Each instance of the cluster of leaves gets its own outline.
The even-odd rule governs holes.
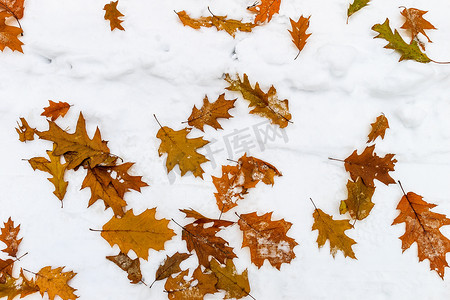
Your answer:
[[[3,51],[7,47],[14,51],[18,51],[23,53],[22,47],[23,43],[19,40],[18,36],[23,35],[23,31],[20,24],[19,20],[23,17],[24,13],[24,0],[8,1],[10,0],[0,0],[0,50]],[[19,27],[8,25],[13,18],[18,23]]]
[[[10,300],[18,296],[21,298],[39,292],[43,297],[46,292],[49,299],[53,300],[57,296],[64,300],[73,300],[79,297],[73,293],[77,290],[73,288],[67,283],[77,274],[71,271],[67,272],[63,272],[64,267],[53,268],[50,266],[43,267],[36,273],[21,268],[18,277],[13,276],[17,273],[16,266],[16,262],[29,253],[26,253],[18,257],[19,248],[22,238],[18,238],[20,226],[15,227],[11,217],[4,224],[1,230],[0,240],[7,246],[2,251],[8,255],[8,259],[0,259],[0,297],[6,297]],[[25,276],[24,271],[36,275],[30,279]]]

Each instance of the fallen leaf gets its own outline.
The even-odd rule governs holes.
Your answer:
[[[220,290],[225,290],[225,299],[239,299],[249,295],[250,291],[250,287],[248,279],[248,274],[247,269],[240,274],[238,274],[235,266],[232,259],[227,259],[225,267],[221,265],[214,259],[212,259],[210,265],[211,265],[211,269],[217,278],[218,280],[216,287]]]
[[[216,129],[223,129],[216,119],[220,118],[224,118],[228,119],[233,116],[231,116],[228,111],[232,108],[234,108],[234,104],[236,100],[225,100],[225,94],[221,94],[215,102],[210,103],[206,95],[203,101],[203,105],[200,110],[194,106],[191,114],[188,120],[188,124],[201,130],[204,131],[203,126],[208,125]]]
[[[325,213],[320,209],[316,209],[313,214],[314,222],[312,230],[318,230],[318,235],[317,242],[320,249],[328,239],[330,243],[330,252],[334,258],[338,250],[342,251],[345,257],[350,257],[356,260],[356,257],[353,251],[352,246],[357,243],[352,239],[347,236],[344,232],[349,229],[354,228],[349,222],[349,220],[335,220],[329,215]]]
[[[11,300],[13,299],[21,293],[17,284],[17,279],[9,275],[6,275],[6,276],[2,274],[0,284],[0,298],[7,297],[7,300]]]
[[[158,132],[157,137],[162,141],[158,151],[160,157],[166,152],[168,156],[166,161],[167,173],[171,171],[176,164],[178,164],[181,172],[181,176],[184,176],[189,170],[193,173],[195,177],[199,177],[203,179],[203,174],[204,172],[200,165],[203,163],[208,161],[205,156],[196,152],[196,149],[200,148],[209,143],[209,142],[200,137],[191,139],[187,138],[187,134],[190,132],[191,128],[186,128],[176,131],[164,125]]]
[[[7,260],[0,259],[0,283],[4,283],[8,281],[8,277],[12,277],[13,268],[15,261],[11,259],[5,259]]]
[[[103,9],[104,11],[105,9],[105,14],[104,18],[105,20],[109,20],[110,22],[111,31],[112,31],[116,28],[120,30],[124,30],[124,29],[121,24],[124,20],[119,19],[124,16],[117,8],[118,1],[111,1],[110,3],[105,5]]]
[[[158,251],[164,249],[164,243],[169,240],[175,235],[172,229],[168,228],[169,220],[155,218],[156,208],[148,209],[136,216],[131,209],[125,212],[125,214],[120,218],[114,217],[104,225],[101,233],[102,237],[111,245],[111,247],[117,244],[122,252],[127,254],[129,250],[133,250],[137,256],[146,260],[148,259],[148,252],[150,248]]]
[[[424,202],[423,197],[412,192],[408,192],[401,199],[397,207],[400,212],[391,225],[405,223],[405,233],[399,238],[402,242],[402,250],[403,252],[410,247],[413,243],[417,244],[419,262],[428,259],[430,263],[430,269],[436,271],[443,280],[444,278],[444,271],[448,264],[446,260],[446,255],[450,250],[450,241],[440,232],[440,228],[445,225],[450,225],[450,220],[445,215],[432,212],[429,210],[437,205]]]
[[[31,128],[28,124],[25,118],[21,117],[20,120],[22,124],[21,126],[18,122],[18,128],[15,128],[17,133],[19,134],[19,139],[22,143],[23,142],[34,140],[35,128]]]
[[[1,11],[0,14],[0,50],[3,51],[7,47],[14,51],[18,51],[23,53],[22,47],[23,43],[19,40],[17,36],[23,33],[22,29],[12,26],[6,24],[6,19],[13,16],[11,14],[5,11]]]
[[[200,266],[194,270],[192,280],[187,281],[183,278],[188,275],[189,271],[185,270],[175,277],[169,277],[165,284],[165,290],[168,294],[168,298],[172,300],[203,300],[206,294],[213,294],[218,291],[216,287],[217,279],[215,275],[211,273],[202,273]]]
[[[20,272],[21,283],[18,287],[18,291],[20,292],[20,298],[22,298],[29,295],[34,293],[39,292],[39,288],[36,284],[35,279],[31,278],[33,279],[28,280],[24,274],[23,271],[23,269],[21,269]]]
[[[134,260],[130,258],[127,254],[121,252],[117,255],[113,256],[106,256],[107,259],[113,262],[123,270],[127,272],[128,274],[128,278],[132,284],[136,284],[140,282],[142,280],[142,276],[140,268],[140,263],[139,258],[134,259]]]
[[[281,1],[282,0],[260,0],[260,4],[248,7],[248,11],[249,10],[257,14],[255,18],[254,23],[262,23],[266,21],[269,22],[274,14],[279,12]]]
[[[263,265],[264,260],[268,260],[270,264],[280,270],[282,263],[289,263],[295,256],[293,249],[298,244],[294,239],[287,236],[287,232],[293,224],[282,219],[275,221],[271,220],[272,212],[259,216],[254,212],[252,213],[240,215],[238,223],[243,234],[243,240],[242,247],[249,247],[252,262],[259,268]]]
[[[155,279],[151,286],[150,287],[152,286],[154,282],[167,278],[174,274],[181,272],[180,263],[182,262],[191,256],[191,254],[183,253],[176,252],[175,254],[170,257],[167,254],[167,257],[163,263],[158,268],[156,272]]]
[[[306,30],[308,29],[309,25],[310,16],[307,18],[300,16],[300,17],[296,23],[293,19],[290,19],[291,27],[292,27],[292,31],[288,30],[290,33],[292,37],[292,41],[297,48],[299,50],[297,56],[293,59],[296,60],[302,50],[306,44],[306,41],[312,33],[306,34]]]
[[[212,219],[204,216],[196,211],[192,209],[180,209],[181,212],[185,213],[187,219],[188,218],[192,218],[197,219],[192,223],[197,224],[213,223],[212,227],[226,227],[234,224],[234,222],[221,219]]]
[[[9,256],[13,257],[17,257],[18,248],[20,243],[21,243],[22,239],[23,238],[19,239],[17,237],[20,230],[20,224],[16,227],[14,227],[14,221],[12,221],[11,217],[10,217],[7,222],[4,223],[4,225],[1,229],[0,241],[4,243],[7,247],[1,251],[6,252]]]
[[[350,4],[350,5],[347,12],[347,20],[348,22],[348,18],[355,13],[360,10],[364,7],[367,6],[370,1],[371,0],[354,0],[354,2]]]
[[[368,136],[368,140],[367,143],[373,142],[378,137],[382,137],[380,138],[384,139],[386,129],[390,127],[389,126],[388,119],[383,115],[379,115],[381,116],[378,116],[375,122],[371,124],[372,129]]]
[[[432,24],[423,18],[423,15],[427,13],[427,11],[420,10],[415,8],[404,8],[401,13],[406,19],[404,24],[399,28],[405,29],[409,31],[411,35],[411,42],[416,39],[419,33],[423,34],[427,38],[428,42],[432,42],[425,32],[424,30],[432,29],[436,29]]]
[[[340,214],[344,214],[348,211],[353,219],[361,220],[367,217],[375,204],[372,201],[372,197],[375,190],[375,187],[366,186],[363,182],[359,176],[355,183],[349,180],[347,183],[348,199],[341,201],[340,210]]]
[[[225,74],[225,80],[231,85],[225,89],[232,91],[241,92],[244,99],[250,102],[248,106],[254,108],[249,112],[252,114],[256,114],[260,116],[268,118],[272,124],[276,124],[283,128],[287,126],[291,118],[291,114],[289,113],[288,100],[279,101],[276,92],[276,90],[272,85],[267,93],[264,93],[260,88],[258,83],[255,84],[255,88],[252,88],[246,74],[244,72],[243,82],[237,74],[237,79],[231,79],[230,74]]]
[[[44,112],[40,115],[51,119],[51,121],[55,121],[59,116],[64,117],[68,111],[71,105],[66,102],[59,101],[58,103],[54,102],[51,100],[49,100],[49,106],[44,108]]]
[[[12,14],[15,18],[20,19],[23,17],[24,13],[24,0],[0,0],[0,9],[3,9],[7,11]]]
[[[60,267],[53,269],[49,266],[43,268],[37,273],[36,278],[36,284],[42,297],[46,291],[50,300],[55,299],[55,296],[58,296],[64,300],[75,299],[79,297],[73,293],[77,290],[68,285],[68,281],[69,281],[77,274],[72,271],[66,272],[62,272],[64,267]]]

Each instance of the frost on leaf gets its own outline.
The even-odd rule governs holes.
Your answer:
[[[20,19],[23,17],[24,13],[24,0],[0,0],[0,10],[4,10],[7,11],[12,14],[15,18]]]
[[[367,143],[373,142],[378,137],[382,137],[380,138],[384,139],[386,129],[390,127],[389,126],[388,119],[383,115],[379,115],[381,116],[378,116],[375,122],[371,124],[372,129],[368,136],[368,140]]]
[[[243,234],[243,242],[242,247],[249,247],[251,256],[251,261],[259,268],[263,265],[264,260],[268,260],[270,264],[280,270],[282,263],[289,263],[296,256],[292,249],[298,244],[294,239],[287,236],[287,232],[293,224],[282,219],[275,221],[271,220],[272,212],[259,216],[254,212],[252,213],[240,215],[238,223]]]
[[[228,119],[232,117],[228,111],[232,108],[234,108],[234,104],[236,100],[225,100],[225,94],[221,94],[215,102],[210,103],[206,95],[203,101],[203,105],[200,110],[194,106],[191,114],[188,120],[188,124],[201,130],[204,131],[203,126],[208,125],[216,129],[223,129],[217,120],[219,118],[224,118]]]
[[[259,0],[259,4],[248,7],[248,9],[256,14],[254,22],[256,24],[266,22],[264,21],[270,22],[271,19],[274,14],[279,12],[280,7],[281,3],[281,0]]]
[[[73,288],[67,283],[77,274],[72,271],[66,272],[62,272],[64,267],[60,267],[53,269],[49,266],[43,268],[37,273],[36,278],[36,285],[39,289],[42,297],[46,291],[50,300],[54,300],[55,296],[59,296],[62,300],[73,300],[79,297],[73,293],[77,290]]]
[[[344,214],[349,211],[351,217],[357,220],[361,220],[367,217],[375,204],[372,201],[372,197],[375,190],[375,187],[366,186],[363,182],[359,176],[355,183],[349,180],[347,184],[348,198],[349,199],[341,201],[340,208],[340,214]]]
[[[134,259],[134,260],[130,258],[127,254],[121,252],[117,255],[113,256],[107,256],[106,258],[111,261],[115,263],[120,268],[128,273],[128,278],[132,284],[136,284],[140,282],[142,280],[142,276],[140,268],[140,263],[139,258]]]
[[[225,299],[239,299],[249,295],[250,291],[250,287],[248,279],[248,273],[247,269],[240,274],[238,274],[235,266],[232,259],[228,259],[225,266],[219,264],[216,260],[212,259],[210,265],[211,263],[211,269],[217,278],[217,282],[216,287],[220,290],[225,290]]]
[[[432,42],[425,32],[424,30],[432,29],[436,29],[432,24],[423,18],[423,15],[427,13],[427,11],[420,10],[415,8],[404,8],[401,13],[406,19],[404,24],[399,28],[405,29],[409,31],[411,36],[411,42],[414,40],[418,40],[417,36],[420,33],[424,35],[430,43]],[[422,44],[419,42],[420,46]],[[424,47],[421,48],[424,50]]]
[[[279,100],[275,89],[272,85],[268,92],[264,93],[260,88],[257,82],[254,89],[251,85],[246,74],[243,75],[243,79],[242,82],[238,74],[236,79],[232,79],[229,74],[225,74],[225,79],[230,85],[227,90],[239,92],[242,94],[243,98],[250,102],[248,106],[253,108],[250,112],[251,114],[255,114],[269,119],[272,124],[277,124],[282,128],[287,127],[291,119],[291,115],[289,111],[288,100]]]
[[[124,30],[124,29],[121,24],[124,21],[119,18],[125,16],[117,9],[118,1],[111,1],[110,3],[105,5],[103,10],[105,10],[105,14],[104,18],[105,20],[109,20],[110,22],[111,32],[115,29]]]
[[[44,108],[44,112],[40,115],[51,119],[51,121],[55,121],[59,116],[64,117],[68,111],[70,107],[70,105],[66,102],[58,101],[60,102],[54,102],[51,100],[49,100],[49,106]]]
[[[4,225],[1,229],[0,241],[4,243],[7,247],[1,251],[6,252],[9,256],[13,257],[17,257],[18,247],[22,240],[17,238],[20,228],[20,224],[16,227],[14,227],[14,221],[12,221],[11,217],[10,217],[7,222],[4,223]]]
[[[217,290],[216,285],[218,280],[215,275],[210,272],[202,272],[200,266],[194,270],[193,274],[193,278],[188,281],[184,278],[188,275],[189,271],[187,270],[182,271],[180,274],[174,277],[169,277],[165,284],[165,290],[168,294],[168,298],[172,300],[203,300],[206,294],[214,294]]]
[[[6,20],[12,16],[9,12],[1,11],[0,14],[0,50],[3,51],[7,47],[14,51],[18,51],[23,53],[22,47],[23,43],[17,37],[23,33],[22,29],[12,26],[6,24]]]
[[[18,128],[15,128],[17,133],[19,134],[19,139],[22,143],[23,142],[34,140],[35,128],[31,128],[28,124],[25,118],[21,117],[20,120],[22,124],[21,126],[18,122]]]
[[[402,242],[402,250],[403,252],[410,247],[413,243],[417,243],[419,262],[428,259],[430,263],[430,269],[436,271],[443,280],[444,278],[444,271],[448,264],[446,260],[446,255],[450,250],[450,240],[440,232],[440,228],[445,225],[450,225],[450,220],[445,215],[432,212],[429,210],[437,205],[424,202],[423,197],[412,192],[408,192],[401,199],[397,207],[400,212],[391,225],[405,223],[405,233],[399,238]]]
[[[292,31],[288,30],[290,33],[292,37],[292,41],[297,48],[299,50],[297,56],[293,59],[295,60],[298,56],[306,44],[306,40],[308,39],[311,34],[312,33],[306,34],[306,30],[308,29],[310,16],[307,18],[300,16],[299,20],[296,22],[292,19],[290,19],[291,27],[292,27]]]

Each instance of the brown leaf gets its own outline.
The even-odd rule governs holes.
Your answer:
[[[427,13],[427,11],[420,10],[415,8],[404,8],[401,13],[406,19],[404,24],[400,28],[409,30],[411,35],[411,43],[415,39],[417,39],[417,35],[420,33],[424,35],[428,40],[428,42],[432,42],[425,32],[424,30],[429,29],[436,29],[432,24],[423,18],[423,15]]]
[[[188,275],[189,270],[185,270],[175,277],[169,277],[165,284],[165,290],[168,294],[168,298],[172,300],[203,300],[206,294],[214,294],[217,290],[216,286],[217,282],[217,278],[214,274],[202,272],[200,266],[194,270],[192,280],[187,281],[183,278]],[[194,285],[195,281],[197,283]]]
[[[6,19],[12,17],[12,15],[5,11],[1,11],[0,14],[0,50],[3,51],[7,47],[14,51],[18,51],[23,53],[22,47],[23,43],[19,40],[17,36],[23,33],[22,29],[17,27],[11,26],[6,24]]]
[[[121,24],[124,20],[119,19],[124,16],[117,8],[118,0],[116,2],[112,1],[104,6],[105,14],[104,18],[105,20],[109,20],[110,22],[111,31],[112,31],[116,28],[120,30],[124,30],[124,29]]]
[[[163,219],[155,219],[156,208],[148,209],[136,216],[131,209],[125,212],[124,216],[120,218],[114,217],[104,225],[101,234],[104,239],[111,245],[111,247],[117,244],[122,252],[127,254],[129,250],[133,250],[137,256],[146,260],[148,259],[148,252],[150,248],[158,251],[164,249],[164,243],[169,240],[175,235],[172,229],[168,228],[169,220]]]
[[[390,171],[394,171],[394,166],[397,160],[393,158],[395,154],[386,154],[386,156],[382,158],[373,153],[375,145],[368,147],[366,147],[362,154],[358,155],[356,150],[347,158],[345,160],[345,169],[349,172],[352,179],[355,182],[359,176],[363,180],[364,184],[370,187],[374,187],[374,179],[377,179],[387,185],[395,183],[394,179],[387,173]]]
[[[23,17],[24,11],[24,0],[0,0],[0,10],[5,10],[9,12],[14,15],[17,19],[21,19]]]
[[[236,100],[225,100],[225,94],[221,94],[215,102],[211,103],[208,101],[208,97],[206,95],[203,101],[203,105],[200,110],[194,106],[191,114],[188,120],[188,124],[201,130],[204,131],[203,126],[208,125],[216,129],[223,129],[216,119],[220,118],[224,118],[228,119],[233,116],[231,116],[228,111],[229,109],[234,108],[234,104]]]
[[[445,215],[432,212],[429,210],[437,205],[424,202],[423,197],[412,192],[408,192],[401,199],[397,207],[400,212],[391,225],[405,223],[405,233],[399,238],[402,242],[402,250],[403,252],[410,247],[413,243],[417,243],[419,262],[428,259],[430,262],[430,269],[436,271],[443,280],[445,268],[449,266],[446,260],[446,255],[450,250],[450,240],[440,232],[440,228],[445,225],[450,225],[450,220]]]
[[[11,259],[5,259],[7,260],[0,259],[0,283],[3,284],[8,281],[8,277],[12,277],[13,266],[15,261]]]
[[[195,177],[199,177],[203,179],[203,174],[204,172],[200,165],[203,163],[208,161],[205,156],[195,151],[200,148],[209,143],[209,142],[200,137],[189,139],[187,136],[191,129],[187,128],[177,131],[174,130],[164,125],[158,132],[156,137],[161,140],[161,144],[158,150],[160,157],[165,153],[168,154],[166,162],[167,172],[169,173],[177,163],[181,171],[181,176],[184,176],[189,170],[193,173]]]
[[[44,108],[44,112],[40,115],[51,119],[51,121],[55,121],[59,116],[64,117],[68,111],[71,105],[66,102],[59,101],[58,103],[54,102],[51,100],[49,100],[49,106]]]
[[[196,224],[213,223],[213,227],[226,227],[234,224],[234,222],[220,219],[211,219],[204,216],[196,211],[192,209],[180,209],[180,211],[186,214],[185,218],[193,218],[197,220],[192,223]]]
[[[267,20],[269,23],[271,19],[274,14],[279,12],[281,1],[282,0],[261,0],[259,5],[253,5],[249,7],[248,8],[248,9],[256,14],[255,21],[254,19],[255,24],[258,23],[262,23]]]
[[[227,259],[225,267],[221,265],[215,259],[211,259],[211,269],[217,278],[218,280],[216,287],[221,290],[225,291],[225,299],[239,299],[249,295],[250,289],[248,278],[248,274],[247,269],[239,275],[232,260],[233,259]]]
[[[35,128],[31,128],[28,124],[25,118],[21,117],[20,120],[22,124],[21,126],[18,122],[18,128],[15,128],[17,133],[19,134],[19,139],[22,143],[23,142],[34,140]]]
[[[12,221],[11,216],[6,223],[5,221],[3,228],[2,226],[1,230],[0,241],[4,243],[8,247],[2,250],[2,251],[6,253],[10,256],[13,257],[17,257],[18,248],[20,243],[21,243],[22,239],[23,238],[19,239],[17,237],[20,230],[20,224],[16,227],[14,227],[14,221]]]
[[[152,286],[154,282],[167,278],[174,274],[181,272],[180,263],[182,262],[191,256],[191,254],[183,253],[176,252],[175,254],[170,257],[167,254],[167,257],[163,263],[158,268],[156,272],[155,279],[155,280],[150,287]]]
[[[39,288],[42,297],[46,291],[50,300],[54,300],[56,295],[65,300],[75,299],[79,297],[74,294],[75,289],[68,285],[68,281],[69,281],[77,274],[72,271],[66,272],[62,272],[64,267],[60,267],[53,269],[49,266],[43,268],[37,273],[36,280],[36,284]]]
[[[363,182],[359,176],[356,182],[354,182],[349,180],[347,184],[348,198],[349,199],[341,201],[340,210],[340,214],[344,214],[348,211],[353,219],[361,220],[367,217],[375,204],[371,201],[372,197],[375,190],[375,187],[366,186]]]
[[[242,247],[249,247],[252,262],[259,268],[263,265],[264,260],[268,260],[270,264],[280,270],[282,263],[289,263],[295,256],[293,249],[298,244],[294,239],[287,236],[287,232],[293,224],[282,219],[277,221],[271,221],[272,212],[259,216],[254,212],[252,213],[240,215],[238,223],[243,234],[243,240]]]
[[[231,79],[230,74],[225,74],[225,79],[230,85],[227,90],[240,92],[242,94],[243,98],[250,102],[248,106],[253,108],[250,112],[251,114],[255,114],[269,119],[272,124],[277,124],[282,128],[287,127],[291,119],[291,114],[289,113],[288,100],[279,101],[276,92],[276,90],[272,85],[267,93],[264,93],[260,88],[258,83],[255,84],[255,89],[251,86],[247,76],[244,72],[243,81],[241,81],[238,74],[236,79]]]
[[[299,20],[296,22],[292,19],[290,19],[291,27],[292,27],[292,31],[288,30],[292,36],[292,40],[295,45],[299,51],[297,55],[294,59],[295,60],[298,56],[306,44],[306,40],[308,39],[311,34],[312,33],[306,34],[306,30],[308,29],[309,25],[309,20],[311,16],[307,18],[300,16]]]
[[[380,138],[384,139],[386,129],[390,127],[389,126],[388,119],[383,115],[379,115],[381,116],[378,116],[375,122],[371,124],[372,129],[368,136],[368,140],[367,143],[373,142],[378,137],[382,137]]]
[[[20,273],[21,283],[19,287],[18,286],[18,290],[20,293],[21,298],[34,293],[39,292],[39,288],[36,284],[35,279],[31,278],[33,279],[28,280],[24,274],[23,271],[23,269],[21,269]]]
[[[127,272],[128,274],[128,279],[129,279],[131,283],[135,284],[139,283],[142,279],[142,276],[140,268],[140,263],[139,258],[134,259],[134,260],[130,258],[127,254],[120,252],[118,255],[114,256],[106,256],[107,259],[113,262],[123,270]]]

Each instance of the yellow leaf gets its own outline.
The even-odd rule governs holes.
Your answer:
[[[221,290],[225,291],[225,299],[239,299],[249,295],[250,289],[248,278],[247,268],[242,274],[238,274],[232,259],[227,259],[225,267],[221,265],[213,258],[210,263],[211,269],[216,276],[218,280],[216,287]]]
[[[74,294],[75,289],[68,285],[68,281],[69,281],[77,274],[72,271],[66,272],[62,272],[64,267],[60,267],[53,269],[49,266],[43,268],[37,273],[36,278],[36,283],[42,296],[43,296],[46,291],[50,300],[54,300],[56,295],[60,297],[64,300],[76,299],[78,296]]]

